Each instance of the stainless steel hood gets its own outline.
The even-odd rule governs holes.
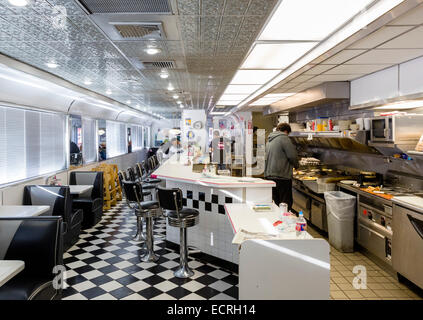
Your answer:
[[[382,154],[376,149],[367,145],[368,135],[368,131],[345,131],[343,132],[293,132],[289,135],[295,145],[307,148],[318,148],[331,149],[350,152],[371,154],[378,155]]]
[[[350,98],[350,86],[349,82],[327,82],[317,86],[306,90],[274,103],[267,108],[264,113],[269,114],[290,111],[297,111],[303,109],[320,105],[325,103],[348,99]]]

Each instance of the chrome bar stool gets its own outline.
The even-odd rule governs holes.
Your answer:
[[[125,191],[125,196],[129,207],[135,210],[135,214],[137,218],[137,226],[138,230],[137,235],[140,231],[142,235],[142,220],[144,217],[146,224],[145,247],[145,253],[139,258],[144,262],[155,262],[160,258],[154,252],[153,219],[162,215],[162,210],[157,201],[143,201],[143,187],[141,183],[136,181],[123,181],[123,187]]]
[[[147,172],[143,164],[138,163],[137,166],[139,173],[140,171],[140,175],[142,178],[142,182],[149,184],[158,184],[162,182],[162,180],[157,178],[153,178],[149,177]]]
[[[137,231],[135,235],[132,240],[136,242],[145,242],[146,240],[146,236],[143,230],[143,221],[142,216],[136,215],[137,219]],[[123,176],[120,171],[118,174],[119,175],[120,183],[122,187],[122,191],[124,195],[129,207],[133,209],[133,208],[128,201],[128,197],[126,195],[125,188],[123,184],[129,182],[123,179],[120,179],[124,177]],[[143,189],[142,193],[143,197],[144,200],[144,197],[149,196],[152,201],[152,195],[151,191],[144,191]]]
[[[178,278],[188,278],[193,276],[194,272],[189,268],[188,261],[187,234],[187,228],[197,225],[199,222],[199,211],[195,210],[196,209],[183,208],[182,200],[183,198],[181,189],[177,188],[167,189],[158,186],[157,191],[157,197],[161,208],[167,210],[166,215],[169,226],[180,228],[180,264],[178,269],[174,272],[174,276]]]

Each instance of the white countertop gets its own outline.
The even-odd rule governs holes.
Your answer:
[[[404,205],[408,207],[416,210],[420,212],[423,212],[423,199],[422,197],[414,196],[397,196],[392,199],[393,202],[398,204],[400,205]]]
[[[279,208],[273,203],[273,211],[265,212],[257,212],[252,209],[251,204],[243,203],[238,204],[225,204],[225,209],[226,211],[234,232],[236,234],[242,229],[249,232],[274,235],[277,237],[273,240],[298,239],[313,239],[313,237],[306,232],[302,237],[297,237],[296,232],[281,232],[273,226],[273,223],[281,219],[281,216],[279,212]],[[240,243],[235,237],[233,243]]]
[[[185,167],[186,157],[181,155],[181,162],[176,162],[176,155],[174,155],[161,165],[153,174],[159,178],[172,181],[178,181],[216,188],[247,188],[245,187],[261,188],[265,187],[270,188],[276,184],[272,181],[262,179],[244,178],[246,181],[242,181],[243,178],[239,177],[216,176],[215,178],[209,178],[205,177],[200,173],[196,173],[192,172],[192,165]]]
[[[0,217],[4,218],[6,217],[10,218],[21,217],[29,217],[38,216],[46,212],[50,209],[50,206],[41,206],[21,205],[8,205],[4,206],[0,206]]]
[[[15,276],[24,269],[25,265],[24,261],[16,260],[0,260],[0,287]]]
[[[93,189],[93,186],[91,185],[69,185],[70,191],[71,194],[75,195],[79,195],[89,191]]]

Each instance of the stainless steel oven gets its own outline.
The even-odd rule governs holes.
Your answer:
[[[393,122],[394,120],[392,116],[388,116],[386,117],[378,117],[371,120],[371,141],[376,142],[393,142]]]

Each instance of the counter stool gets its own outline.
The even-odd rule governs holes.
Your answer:
[[[162,182],[162,180],[160,179],[148,177],[148,175],[143,165],[144,164],[137,163],[137,172],[139,172],[139,176],[142,177],[142,182],[150,184],[157,184]]]
[[[127,202],[129,207],[134,210],[137,218],[137,236],[142,237],[142,219],[144,218],[146,222],[145,249],[145,253],[139,258],[144,262],[155,262],[160,258],[154,252],[153,219],[162,215],[162,211],[157,201],[143,201],[143,187],[140,182],[123,181],[123,185]]]
[[[182,201],[183,197],[182,190],[178,188],[166,189],[161,187],[157,187],[157,197],[161,208],[167,210],[166,216],[168,221],[169,226],[180,228],[180,264],[178,269],[174,272],[174,276],[178,278],[188,278],[193,276],[194,272],[189,268],[188,261],[187,236],[187,228],[197,225],[199,222],[199,211],[187,208],[183,208]]]

